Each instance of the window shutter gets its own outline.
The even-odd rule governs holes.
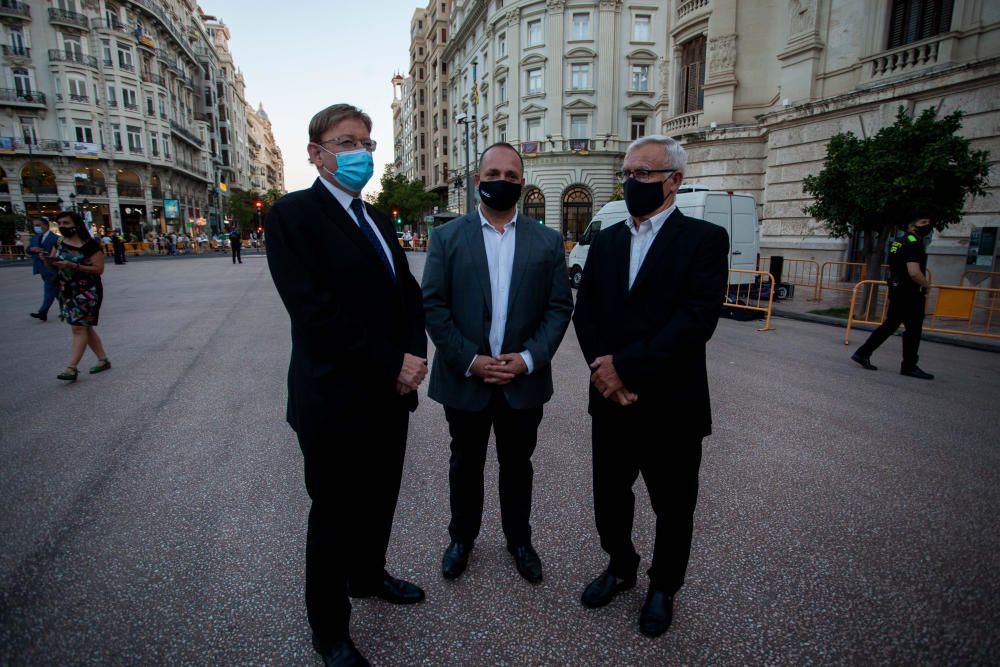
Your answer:
[[[892,49],[902,45],[904,37],[905,15],[905,10],[909,0],[894,0],[890,17],[889,34],[887,48]]]

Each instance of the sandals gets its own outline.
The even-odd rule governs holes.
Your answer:
[[[79,372],[77,368],[73,366],[67,366],[65,370],[57,376],[57,379],[63,380],[71,383],[76,382],[78,378]]]
[[[109,360],[107,358],[103,359],[100,359],[98,364],[90,368],[89,373],[94,374],[102,372],[111,369],[111,365]]]

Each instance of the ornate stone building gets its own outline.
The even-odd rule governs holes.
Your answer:
[[[221,228],[221,203],[217,184],[225,181],[220,118],[215,84],[228,73],[216,49],[210,18],[203,15],[194,0],[62,0],[55,2],[4,0],[0,5],[0,30],[3,42],[0,63],[4,80],[0,90],[0,212],[54,215],[60,208],[78,208],[96,225],[117,228],[137,237],[148,229],[206,231]],[[247,154],[244,117],[242,135]],[[178,208],[163,206],[174,199]]]
[[[522,208],[573,238],[611,195],[625,147],[636,137],[659,131],[684,141],[690,156],[687,178],[714,188],[752,192],[760,205],[762,253],[826,261],[851,256],[851,241],[830,238],[821,225],[801,211],[810,202],[801,192],[802,177],[820,170],[828,138],[845,129],[867,137],[893,121],[899,105],[917,112],[931,105],[945,113],[961,108],[966,114],[964,131],[976,146],[1000,155],[1000,117],[995,104],[1000,76],[1000,3],[975,0],[455,0],[451,21],[451,39],[443,54],[450,76],[452,174],[464,174],[465,128],[454,123],[462,113],[468,119],[470,156],[496,140],[514,143],[525,156],[528,183]],[[931,246],[931,265],[937,280],[957,280],[971,228],[995,221],[1000,204],[993,196],[970,201],[964,222],[937,236]],[[464,208],[463,178],[452,178],[448,207],[459,212]]]

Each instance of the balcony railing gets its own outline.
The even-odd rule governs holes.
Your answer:
[[[8,137],[3,137],[4,143],[11,145],[16,152],[31,153],[61,153],[63,142],[59,140],[45,139],[36,139],[30,142],[26,141],[22,138]]]
[[[89,19],[84,15],[76,12],[55,8],[48,8],[50,22],[70,25],[76,27],[89,28]]]
[[[30,7],[26,4],[17,0],[0,0],[0,16],[4,16],[25,17],[30,18]]]
[[[89,96],[85,94],[70,94],[65,96],[61,93],[56,93],[56,101],[59,102],[67,101],[82,103],[89,103]]]
[[[97,69],[98,62],[96,57],[84,54],[66,50],[50,49],[48,52],[49,60],[55,62],[71,62],[85,65]]]
[[[134,64],[126,63],[119,61],[118,65],[118,69],[132,73],[135,73],[136,69]]]
[[[142,81],[155,84],[161,86],[166,87],[165,79],[161,75],[149,73],[142,73],[141,77]]]
[[[123,105],[126,110],[133,111],[138,111],[139,107],[137,103],[134,103],[124,102]]]
[[[112,109],[117,109],[119,105],[118,104],[117,100],[108,100],[107,102],[107,106]]]
[[[102,184],[98,185],[91,185],[93,184],[83,185],[78,184],[74,186],[76,195],[103,196],[107,196],[107,190],[106,185]]]
[[[702,111],[693,112],[677,116],[668,121],[665,127],[667,132],[683,131],[698,128]]]
[[[211,124],[213,119],[212,114],[208,113],[200,113],[196,112],[194,115],[195,120]]]
[[[143,155],[145,150],[140,146],[135,146],[129,145],[129,153],[136,155]]]
[[[2,51],[5,56],[12,57],[19,57],[30,58],[31,52],[31,47],[2,45]]]
[[[188,130],[172,119],[170,123],[172,131],[196,146],[200,148],[204,146],[204,141],[192,132]]]
[[[932,67],[940,63],[950,61],[950,47],[953,41],[948,34],[935,36],[929,39],[907,45],[863,59],[863,75],[867,81],[875,81],[909,74]]]
[[[91,20],[91,28],[98,30],[104,30],[124,33],[125,34],[132,35],[133,31],[130,27],[116,19],[109,20],[104,18],[95,18]]]
[[[565,141],[565,150],[573,152],[586,152],[590,150],[590,139],[569,139]]]
[[[678,4],[677,13],[677,18],[679,19],[698,9],[708,6],[710,0],[687,0]]]
[[[0,102],[14,102],[32,104],[45,105],[46,101],[46,97],[44,93],[36,91],[25,92],[14,89],[0,89]]]
[[[129,184],[118,183],[118,194],[120,197],[137,198],[144,198],[143,187]]]

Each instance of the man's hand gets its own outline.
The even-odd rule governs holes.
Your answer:
[[[411,391],[415,391],[426,376],[428,371],[426,359],[415,356],[405,352],[403,362],[397,381],[397,389],[400,386],[404,387]]]
[[[470,369],[471,374],[480,378],[487,384],[491,384],[504,385],[510,382],[515,376],[508,364],[499,360],[500,359],[484,355],[477,355]]]
[[[594,371],[591,377],[591,381],[604,398],[613,400],[622,405],[629,405],[637,400],[637,396],[627,390],[614,367],[612,355],[606,355],[596,359],[590,366]]]
[[[396,387],[397,393],[402,396],[412,392],[413,390],[405,385],[398,381],[397,380]]]

